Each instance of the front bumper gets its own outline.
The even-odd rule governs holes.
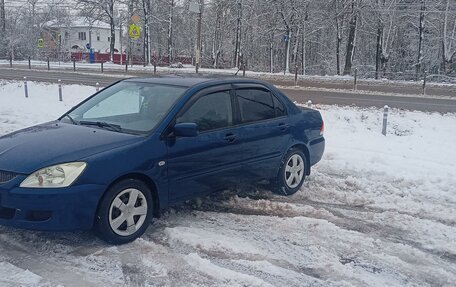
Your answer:
[[[85,230],[90,229],[93,225],[98,204],[106,188],[105,186],[89,184],[77,185],[65,188],[46,188],[42,189],[22,188],[18,187],[23,178],[17,178],[12,182],[0,185],[0,225],[9,226],[26,229],[48,231],[62,231]]]

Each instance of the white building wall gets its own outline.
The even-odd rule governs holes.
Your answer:
[[[63,44],[64,49],[69,51],[75,45],[85,48],[87,43],[91,43],[91,47],[97,52],[105,53],[109,53],[111,32],[110,33],[110,29],[100,28],[96,28],[92,27],[90,30],[88,27],[70,27],[72,28],[62,29],[61,32]],[[120,36],[119,29],[116,29],[115,34],[115,48],[120,51]],[[79,40],[79,32],[84,32],[86,36],[86,40]]]

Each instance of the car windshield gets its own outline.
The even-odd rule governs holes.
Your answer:
[[[72,111],[60,119],[65,122],[82,125],[93,126],[114,131],[120,132],[144,134],[152,131],[168,112],[180,96],[182,96],[186,89],[185,87],[135,82],[121,82],[103,90],[98,94],[80,105]]]

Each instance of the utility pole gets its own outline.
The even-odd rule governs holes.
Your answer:
[[[201,66],[201,62],[202,42],[202,35],[201,37],[202,31],[202,14],[203,4],[203,0],[199,0],[198,5],[199,3],[199,9],[197,23],[197,34],[196,53],[196,73],[198,73]]]

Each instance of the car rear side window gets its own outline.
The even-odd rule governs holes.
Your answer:
[[[180,116],[176,119],[176,123],[196,123],[198,126],[198,131],[203,132],[222,128],[232,126],[233,122],[231,98],[229,91],[225,91],[208,94],[198,99]]]
[[[236,91],[237,96],[239,104],[241,120],[244,123],[246,123],[274,118],[275,116],[275,109],[272,94],[268,91],[257,89],[241,89]]]

